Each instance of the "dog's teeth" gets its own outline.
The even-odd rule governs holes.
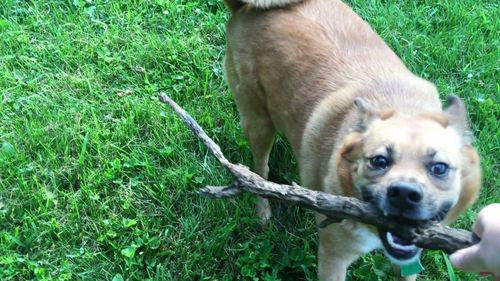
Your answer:
[[[386,233],[386,238],[390,245],[391,243],[391,245],[394,244],[392,234],[389,232]]]
[[[387,231],[386,236],[387,240],[389,245],[394,248],[397,249],[405,251],[412,251],[417,249],[417,248],[414,244],[408,245],[403,245],[397,244],[394,240],[392,233],[388,232]]]

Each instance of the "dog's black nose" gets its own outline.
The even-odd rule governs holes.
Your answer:
[[[419,205],[423,198],[423,192],[421,188],[418,184],[402,182],[398,182],[391,185],[387,190],[387,197],[390,204],[395,207],[401,210],[413,209]]]

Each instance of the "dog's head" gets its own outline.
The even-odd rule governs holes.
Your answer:
[[[459,97],[451,96],[448,100],[448,106],[443,112],[417,115],[410,115],[392,110],[378,112],[360,98],[355,101],[359,111],[360,123],[355,131],[346,137],[337,159],[337,168],[344,192],[374,204],[384,215],[389,216],[402,223],[432,220],[450,222],[466,207],[474,201],[480,184],[480,172],[478,156],[470,144],[465,107]],[[384,230],[379,230],[379,234],[386,253],[393,262],[403,264],[417,258],[420,252],[419,248]]]

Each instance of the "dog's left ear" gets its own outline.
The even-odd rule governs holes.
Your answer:
[[[444,112],[444,114],[448,120],[448,126],[450,126],[459,132],[464,140],[464,144],[461,150],[461,189],[459,199],[456,205],[452,208],[443,222],[449,224],[455,220],[461,212],[462,212],[476,200],[479,194],[481,183],[481,173],[480,160],[476,150],[471,146],[472,140],[472,135],[469,130],[469,125],[467,117],[467,112],[464,103],[458,96],[450,95],[447,100],[447,106]]]
[[[447,105],[444,111],[444,115],[448,118],[448,125],[456,129],[463,137],[465,144],[469,145],[472,143],[472,139],[471,134],[469,129],[469,125],[467,117],[467,112],[465,106],[463,102],[459,97],[454,95],[450,95],[447,99]]]
[[[474,203],[480,193],[481,181],[481,174],[480,159],[475,149],[469,145],[465,145],[462,149],[462,154],[461,185],[461,190],[457,204],[450,210],[443,222],[445,224],[450,224],[468,207]]]

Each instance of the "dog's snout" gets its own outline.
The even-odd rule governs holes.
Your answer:
[[[423,199],[423,193],[422,189],[419,185],[412,183],[398,182],[391,185],[387,190],[387,197],[390,204],[397,208],[401,210],[411,209],[417,207]]]

